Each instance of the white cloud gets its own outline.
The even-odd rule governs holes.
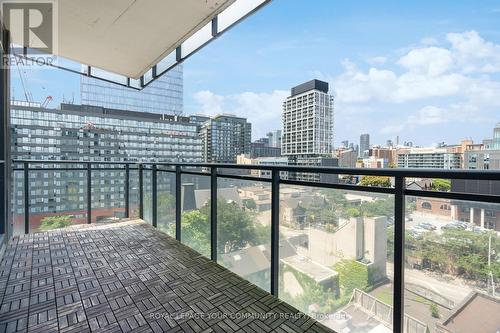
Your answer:
[[[453,57],[451,52],[447,49],[436,47],[427,47],[412,50],[398,60],[398,64],[404,67],[411,72],[432,76],[436,76],[446,72],[453,66]]]
[[[447,34],[447,39],[451,44],[451,48],[458,63],[465,73],[481,72],[488,73],[500,72],[500,45],[486,41],[475,31],[469,31],[462,33],[451,33]]]
[[[433,37],[426,37],[420,40],[420,44],[424,45],[425,46],[433,46],[438,44],[438,40]]]
[[[195,100],[199,105],[198,112],[208,115],[213,115],[223,113],[228,113],[235,114],[242,117],[246,117],[252,124],[253,134],[254,139],[265,136],[267,132],[281,128],[281,120],[282,104],[285,99],[289,95],[289,91],[277,90],[270,93],[266,93],[244,92],[239,94],[225,95],[217,95],[210,91],[203,91],[197,92],[194,96]]]
[[[500,71],[500,45],[484,40],[476,31],[468,31],[461,33],[451,33],[446,35],[446,40],[440,41],[429,37],[406,49],[397,60],[393,61],[390,57],[381,56],[368,59],[359,65],[346,58],[342,63],[343,71],[339,76],[332,76],[320,71],[310,72],[311,76],[330,82],[335,99],[336,133],[342,132],[341,136],[350,135],[362,127],[364,131],[378,129],[381,135],[402,135],[407,131],[418,131],[422,128],[427,128],[431,131],[440,127],[477,122],[491,122],[492,116],[500,105],[500,83],[494,73]],[[201,91],[195,94],[195,99],[199,105],[198,110],[206,114],[233,113],[247,118],[253,125],[253,138],[263,137],[266,132],[280,127],[282,102],[288,97],[289,91],[276,90],[269,93],[247,92],[229,95],[218,95],[210,91]],[[350,124],[348,128],[340,124]],[[371,118],[375,114],[381,117]]]
[[[199,112],[208,115],[213,115],[217,114],[222,113],[222,106],[224,102],[224,97],[220,95],[217,95],[207,90],[197,92],[194,96],[194,98],[200,106]]]
[[[381,64],[385,64],[388,60],[388,58],[384,56],[375,56],[377,57],[372,57],[367,59],[366,61],[370,64],[374,65]]]
[[[342,103],[364,103],[376,101],[391,103],[402,103],[440,97],[454,98],[463,101],[484,106],[500,106],[500,100],[497,96],[500,89],[500,82],[496,81],[487,75],[476,76],[487,73],[500,72],[500,45],[485,41],[476,31],[468,31],[463,33],[451,33],[447,35],[448,44],[444,46],[432,46],[426,47],[416,46],[406,51],[392,67],[386,64],[384,70],[373,66],[365,70],[361,69],[354,63],[348,59],[344,60],[342,64],[344,68],[343,73],[331,79],[338,101]]]
[[[439,124],[447,121],[448,114],[448,110],[439,107],[433,106],[426,106],[418,111],[417,113],[408,117],[407,123],[413,125],[430,125]]]

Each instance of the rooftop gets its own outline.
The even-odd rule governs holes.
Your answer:
[[[456,308],[441,324],[437,324],[437,327],[444,332],[457,333],[473,332],[478,333],[495,333],[500,331],[500,328],[498,318],[500,311],[500,299],[495,297],[476,292],[473,292],[460,304]],[[480,321],[476,320],[480,316]]]

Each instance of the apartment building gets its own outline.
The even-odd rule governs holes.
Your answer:
[[[251,123],[247,122],[247,119],[228,114],[221,114],[207,120],[202,124],[199,133],[203,146],[203,158],[205,162],[222,163],[236,163],[237,155],[244,154],[249,154],[251,147],[251,134],[252,128]]]
[[[400,168],[423,168],[446,169],[461,169],[461,164],[462,154],[459,152],[454,152],[446,147],[437,148],[429,147],[422,148],[407,148],[398,150],[397,157],[397,166]]]
[[[485,139],[482,143],[478,144],[471,144],[467,146],[464,152],[464,169],[500,169],[500,122],[493,130],[493,139]]]
[[[329,89],[328,83],[320,80],[312,80],[291,88],[291,95],[283,102],[283,112],[282,116],[283,122],[282,151],[282,155],[288,157],[289,164],[303,166],[338,166],[338,159],[333,158],[333,139],[334,101],[333,96],[328,93]],[[304,180],[317,181],[321,179],[323,181],[336,181],[333,179],[327,180],[328,176],[306,173],[291,173],[289,177]]]
[[[370,140],[370,135],[367,133],[360,135],[359,155],[360,157],[364,157],[369,156]]]
[[[291,96],[287,97],[283,104],[283,114],[282,118],[283,122],[282,151],[282,155],[298,158],[312,156],[326,155],[332,153],[333,131],[333,118],[334,104],[333,96],[327,93],[329,88],[328,83],[318,80],[312,80],[295,87],[291,88]]]
[[[160,161],[165,162],[169,161],[202,162],[202,146],[196,130],[196,125],[191,123],[187,117],[138,112],[69,104],[61,104],[59,109],[49,109],[40,107],[38,103],[11,102],[11,153],[13,159],[44,160],[69,160],[115,162],[128,161],[141,161],[145,162]],[[65,171],[42,171],[30,173],[30,212],[35,226],[46,215],[64,212],[73,212],[76,218],[85,212],[86,202],[85,186],[86,182],[86,169]],[[93,205],[96,209],[92,220],[117,215],[124,209],[112,209],[123,206],[124,194],[121,190],[125,175],[122,171],[93,172]],[[16,182],[16,188],[12,195],[16,213],[21,214],[23,210],[23,182]],[[147,190],[149,182],[146,180],[145,185]]]
[[[276,146],[271,146],[272,138],[268,138],[270,133],[268,133],[268,137],[259,139],[251,143],[251,149],[250,154],[251,158],[268,157],[281,157],[281,148]]]

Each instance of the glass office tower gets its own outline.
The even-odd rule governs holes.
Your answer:
[[[107,108],[133,111],[175,115],[181,115],[183,112],[183,68],[181,63],[159,78],[140,91],[86,76],[81,76],[81,105],[87,105],[98,106]]]

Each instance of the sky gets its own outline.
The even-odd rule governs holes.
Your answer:
[[[491,137],[495,124],[500,122],[500,0],[465,1],[461,0],[419,1],[393,1],[273,0],[261,10],[239,24],[184,62],[184,114],[198,113],[212,115],[223,112],[245,117],[253,124],[253,140],[265,135],[268,131],[281,128],[281,105],[290,92],[291,87],[314,78],[327,81],[335,98],[334,142],[336,146],[343,140],[359,143],[360,133],[370,133],[372,144],[383,144],[388,140],[411,141],[416,145],[427,146],[443,142],[452,144],[468,137],[478,141]],[[55,105],[63,99],[79,102],[79,76],[55,70],[31,70],[28,74],[27,84],[35,99],[43,101],[47,95],[53,96]],[[18,74],[13,70],[13,96],[18,99],[23,97]]]

